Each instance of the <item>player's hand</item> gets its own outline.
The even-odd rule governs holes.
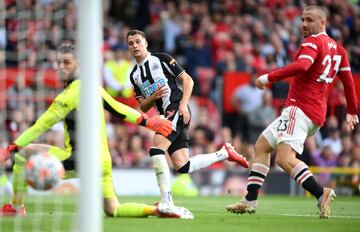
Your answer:
[[[0,148],[0,165],[2,164],[8,159],[16,152],[19,151],[20,147],[15,144],[10,144],[6,149],[2,148]]]
[[[258,89],[263,90],[265,89],[265,85],[262,83],[261,83],[259,79],[256,79],[255,84]]]
[[[147,128],[156,132],[157,132],[166,137],[172,133],[173,129],[171,121],[168,120],[164,118],[162,118],[158,115],[156,115],[150,118],[145,114],[143,114],[138,120],[138,124],[143,125]]]
[[[264,90],[266,85],[269,81],[268,80],[268,74],[263,74],[265,75],[262,75],[258,78],[256,79],[255,84],[258,89],[263,90]]]
[[[347,114],[346,116],[346,120],[348,127],[349,130],[353,130],[355,126],[355,125],[359,123],[359,120],[357,115]]]
[[[164,97],[168,94],[170,90],[168,86],[166,85],[161,87],[160,87],[151,95],[153,100],[154,101],[155,101],[162,98],[163,97]]]
[[[179,111],[180,116],[184,117],[183,118],[184,123],[187,124],[190,122],[190,114],[188,108],[186,104],[181,104],[180,102]]]

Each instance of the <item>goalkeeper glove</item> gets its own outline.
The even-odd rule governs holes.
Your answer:
[[[15,153],[19,151],[21,148],[17,145],[13,143],[9,145],[6,149],[2,148],[0,148],[0,165],[2,164]]]
[[[168,120],[160,117],[159,115],[156,115],[150,118],[145,114],[141,114],[143,115],[137,119],[137,124],[140,125],[144,126],[149,129],[159,133],[164,136],[166,137],[171,134],[171,133],[173,130],[171,121]]]

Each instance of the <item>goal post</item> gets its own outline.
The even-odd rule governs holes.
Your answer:
[[[100,183],[100,178],[101,172],[99,163],[100,159],[99,150],[99,134],[100,114],[97,109],[100,103],[99,94],[97,89],[100,82],[102,58],[101,48],[102,42],[102,1],[95,1],[79,0],[78,5],[78,50],[80,65],[80,77],[81,81],[79,122],[79,131],[77,135],[79,138],[79,154],[78,161],[80,181],[79,210],[79,215],[77,231],[96,232],[102,231],[102,215]]]

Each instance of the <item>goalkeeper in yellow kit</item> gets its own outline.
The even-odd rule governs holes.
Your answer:
[[[75,55],[75,47],[70,44],[63,44],[59,47],[57,56],[58,68],[58,73],[65,86],[63,91],[56,97],[51,105],[43,115],[38,119],[34,125],[25,131],[6,149],[0,149],[0,164],[13,155],[15,162],[13,169],[13,185],[14,193],[12,202],[4,205],[0,210],[0,216],[26,216],[23,200],[28,186],[24,180],[24,165],[27,159],[32,155],[42,152],[48,152],[56,156],[59,160],[64,161],[68,159],[72,154],[76,153],[75,138],[75,122],[76,112],[79,108],[80,80],[77,79],[79,72],[78,62]],[[102,175],[101,181],[104,204],[104,211],[108,216],[117,217],[141,217],[151,215],[167,217],[172,217],[174,212],[170,214],[162,211],[159,207],[136,203],[126,203],[120,204],[116,196],[112,180],[112,163],[107,141],[105,126],[104,108],[127,121],[136,124],[144,126],[154,131],[168,136],[172,131],[171,122],[156,116],[149,118],[145,115],[115,100],[106,93],[103,88],[99,87],[99,91],[103,100],[103,109],[99,109],[102,115],[100,125],[101,140],[100,143],[101,153]],[[64,147],[58,147],[45,144],[37,144],[32,142],[62,119],[64,123]]]

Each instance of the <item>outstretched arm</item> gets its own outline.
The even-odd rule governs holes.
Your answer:
[[[312,64],[311,60],[302,58],[300,58],[294,62],[284,67],[269,73],[261,76],[257,79],[255,85],[256,83],[257,88],[263,90],[266,84],[273,82],[276,82],[286,78],[295,76],[301,74],[305,72],[309,69]]]
[[[113,98],[102,88],[100,88],[100,92],[103,99],[105,108],[115,115],[122,118],[126,121],[135,124],[147,127],[149,129],[159,133],[164,136],[168,136],[173,130],[171,122],[158,116],[159,115],[149,118],[146,114],[142,114],[136,110],[128,106],[117,101]]]
[[[313,37],[308,37],[302,44],[299,50],[298,56],[296,60],[289,64],[284,67],[263,75],[259,77],[256,81],[256,85],[260,90],[264,89],[265,85],[272,82],[276,82],[286,78],[296,76],[305,73],[310,67],[314,62],[318,54],[318,48],[316,39],[312,38]]]
[[[68,97],[63,94],[57,96],[52,104],[32,126],[26,130],[13,142],[5,149],[0,148],[0,164],[17,152],[35,140],[47,130],[55,124],[65,118],[68,113],[75,108],[77,102],[76,100],[77,92],[75,88],[74,91],[70,91],[71,89],[65,93],[68,94],[75,94]],[[73,87],[76,88],[76,86]]]

